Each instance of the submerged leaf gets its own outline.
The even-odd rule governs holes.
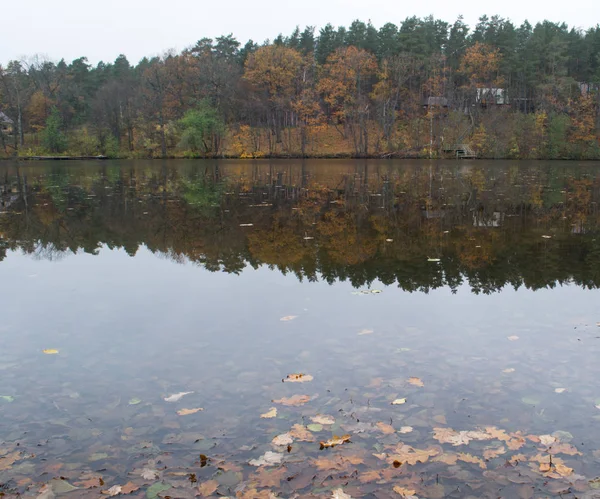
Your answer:
[[[281,463],[283,459],[283,454],[271,451],[267,451],[264,455],[257,459],[250,460],[249,464],[253,466],[273,466]]]
[[[188,391],[190,392],[180,392],[169,396],[163,399],[167,402],[176,402],[178,401],[186,395],[194,393],[193,391]]]
[[[178,415],[182,416],[194,414],[204,410],[203,408],[194,408],[190,409],[184,408],[185,409],[178,410],[177,413]]]
[[[332,499],[352,499],[352,498],[349,494],[344,493],[342,488],[339,488],[332,491]]]
[[[420,378],[416,377],[410,377],[408,381],[411,384],[415,386],[422,387],[424,386],[424,384],[422,380]]]
[[[289,432],[288,433],[284,433],[277,436],[273,438],[272,442],[274,445],[281,446],[285,446],[290,444],[293,443],[293,439]]]
[[[205,482],[204,482],[198,486],[198,492],[199,492],[201,496],[211,496],[217,489],[219,485],[219,483],[215,480],[209,480]]]
[[[265,419],[271,418],[275,418],[277,415],[277,408],[272,408],[267,412],[265,413],[260,416],[262,418],[267,418]]]
[[[272,400],[273,403],[281,404],[287,406],[298,406],[303,405],[309,401],[310,401],[310,396],[306,395],[295,395],[289,398],[285,397],[276,400]]]

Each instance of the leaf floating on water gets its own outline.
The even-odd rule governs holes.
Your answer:
[[[413,489],[410,489],[399,486],[394,486],[393,490],[401,496],[402,498],[407,499],[411,499],[416,498],[415,493],[417,492]]]
[[[251,227],[254,225],[251,223],[244,223],[239,225],[241,227]]]
[[[541,444],[545,446],[549,446],[555,443],[557,440],[554,436],[550,435],[540,435],[539,438]]]
[[[170,485],[161,482],[157,482],[151,486],[146,490],[146,499],[157,499],[161,493],[168,490],[172,488]]]
[[[404,434],[412,432],[414,429],[413,427],[409,426],[402,426],[398,432],[402,434]]]
[[[146,480],[154,480],[158,479],[158,471],[155,469],[147,468],[143,468],[139,473],[141,477],[145,479]]]
[[[478,464],[480,468],[485,469],[487,469],[487,467],[483,460],[470,454],[463,453],[459,453],[457,457],[461,461],[469,463]]]
[[[287,406],[298,406],[303,405],[309,401],[310,401],[310,396],[306,395],[295,395],[291,397],[285,397],[276,400],[272,400],[273,403],[278,403]]]
[[[416,377],[410,377],[408,381],[411,384],[415,386],[422,387],[424,386],[424,384],[422,380],[420,378]]]
[[[178,415],[183,416],[194,414],[204,410],[203,408],[194,408],[190,409],[184,408],[185,409],[178,410],[177,413]]]
[[[139,398],[136,397],[132,398],[131,398],[128,403],[130,405],[137,405],[141,403],[143,401]]]
[[[178,401],[186,395],[194,393],[193,391],[188,391],[190,392],[180,392],[169,396],[163,399],[167,402],[176,402]]]
[[[515,369],[513,368],[508,368],[501,371],[504,373],[511,373],[515,372]]]
[[[274,445],[281,446],[285,446],[289,445],[293,443],[293,439],[290,433],[283,433],[273,438],[272,443]]]
[[[326,441],[320,441],[320,443],[321,449],[334,447],[349,442],[351,437],[349,434],[340,437],[338,436],[334,436],[330,439]]]
[[[538,397],[532,396],[525,396],[521,398],[521,400],[522,402],[528,405],[532,405],[533,406],[538,405],[541,401]]]
[[[37,499],[53,499],[56,497],[51,487],[47,484],[42,486],[36,498]]]
[[[314,423],[312,424],[307,425],[308,430],[309,430],[312,432],[319,432],[323,430],[323,425]]]
[[[374,289],[370,291],[373,294],[378,294],[382,293],[382,290],[376,289]]]
[[[260,416],[262,418],[268,419],[269,418],[275,418],[277,415],[277,408],[272,408],[267,412],[265,413]]]
[[[414,465],[418,462],[423,463],[427,462],[430,458],[439,455],[442,450],[438,447],[430,447],[426,449],[416,449],[405,444],[401,443],[392,451],[392,453],[386,456],[388,463],[391,464],[398,462],[402,464]]]
[[[439,262],[442,260],[438,258],[428,258],[427,261],[430,262]]]
[[[304,374],[302,373],[298,373],[300,374],[288,374],[284,380],[284,382],[296,382],[300,383],[312,381],[314,379],[313,376]]]
[[[519,336],[513,335],[511,336],[507,336],[508,340],[513,341],[517,341],[519,338]]]
[[[273,466],[281,463],[283,459],[283,454],[271,451],[267,451],[264,455],[257,459],[250,460],[249,464],[253,466]]]
[[[50,480],[50,484],[52,491],[56,494],[64,494],[78,489],[78,487],[75,487],[65,480],[58,478]]]
[[[542,235],[541,237],[545,239],[550,239],[553,237],[549,235]]]
[[[363,330],[359,331],[358,335],[366,335],[373,334],[374,332],[374,330],[370,329],[361,329]]]
[[[399,399],[395,399],[392,403],[391,401],[391,405],[401,405],[406,403],[407,399],[405,398],[397,398]]]
[[[0,400],[7,402],[12,402],[14,401],[14,397],[9,395],[2,395],[1,397],[0,395]]]
[[[140,487],[136,484],[132,482],[129,482],[122,486],[121,494],[130,494],[138,490]]]
[[[289,433],[293,438],[300,441],[313,442],[315,439],[311,432],[304,426],[299,424],[294,424]]]
[[[554,391],[559,394],[565,392],[566,390],[566,388],[556,388]]]
[[[280,319],[280,321],[286,322],[291,321],[297,318],[299,316],[291,315],[289,316],[285,316]]]
[[[352,499],[352,498],[349,494],[344,493],[342,488],[339,488],[332,491],[332,499]]]
[[[59,352],[59,350],[55,349],[45,349],[44,348],[43,353],[49,355],[58,354]]]
[[[327,415],[321,415],[317,415],[311,418],[311,419],[314,423],[324,425],[330,425],[335,423],[335,419],[331,416]]]
[[[215,480],[209,480],[205,482],[204,482],[198,486],[198,492],[199,492],[201,496],[211,496],[217,489],[219,485],[219,483]]]

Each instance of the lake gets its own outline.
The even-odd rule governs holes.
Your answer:
[[[362,161],[358,160],[196,161],[0,162],[0,493],[7,497],[103,497],[114,495],[154,498],[227,497],[254,498],[286,497],[467,498],[600,497],[600,163],[497,161]]]

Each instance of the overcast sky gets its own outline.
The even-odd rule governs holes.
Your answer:
[[[300,0],[296,2],[269,0],[21,0],[17,2],[4,0],[0,44],[0,63],[35,54],[43,54],[54,60],[64,58],[69,61],[85,55],[93,65],[101,60],[112,61],[122,52],[134,64],[144,56],[156,55],[172,48],[179,50],[194,44],[198,39],[232,33],[244,44],[249,38],[259,42],[276,37],[278,33],[288,34],[297,26],[315,25],[318,29],[328,23],[348,26],[354,19],[369,20],[378,28],[387,22],[398,24],[407,17],[415,15],[421,17],[431,14],[452,23],[461,13],[469,25],[473,26],[481,14],[493,15],[497,14],[519,24],[526,18],[532,23],[546,19],[586,29],[600,22],[600,8],[597,0],[578,0],[574,5],[568,2],[508,0],[497,2],[432,0],[427,1],[369,0]]]

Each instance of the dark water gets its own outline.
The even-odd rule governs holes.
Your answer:
[[[105,497],[101,492],[135,489],[130,497],[379,497],[596,497],[600,480],[600,389],[600,163],[284,161],[264,162],[108,162],[0,164],[0,483],[6,497]],[[350,443],[319,449],[334,436],[350,435]],[[310,375],[308,382],[281,382],[292,373]],[[171,403],[163,399],[181,392],[192,392]],[[260,418],[272,408],[278,408],[275,418]],[[204,410],[181,416],[176,411],[199,408]]]

